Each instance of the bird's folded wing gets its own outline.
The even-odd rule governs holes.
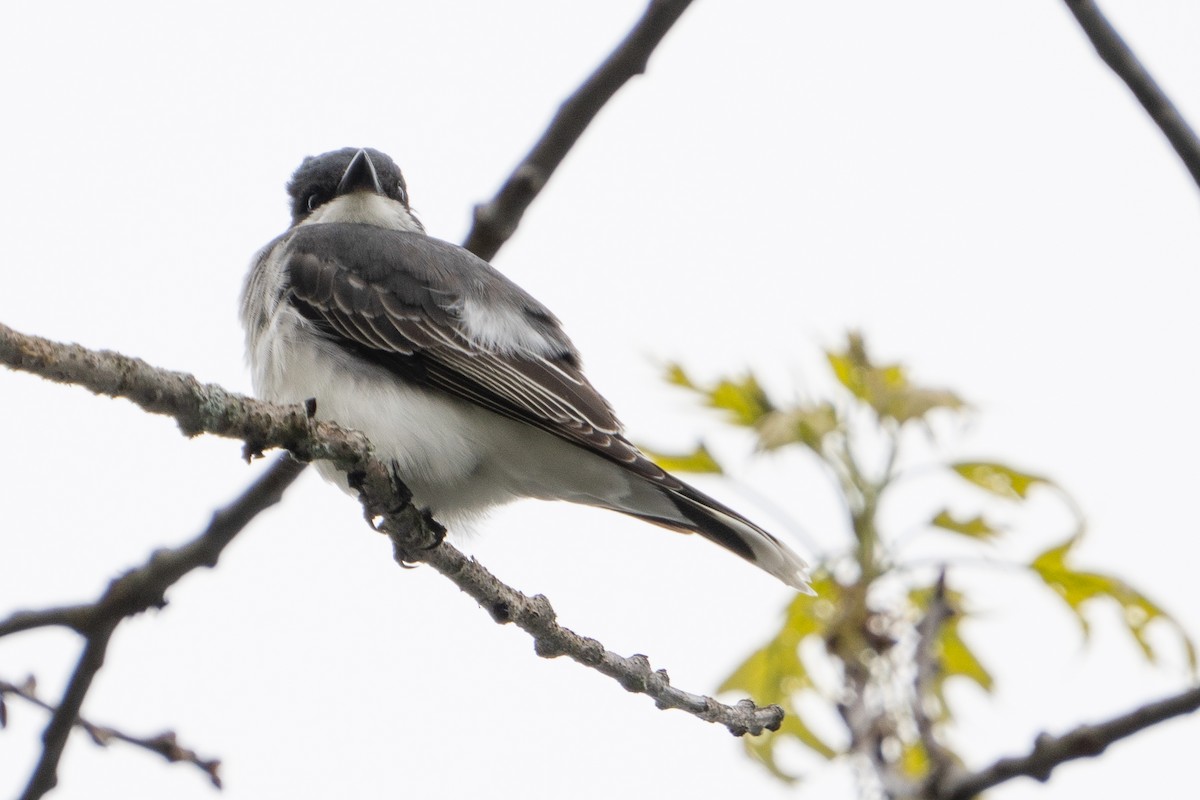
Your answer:
[[[618,463],[667,488],[675,489],[681,484],[639,453],[624,437],[611,408],[583,375],[576,351],[551,312],[485,262],[462,248],[424,235],[349,223],[301,226],[289,235],[285,248],[288,301],[323,334],[352,353],[405,379],[433,388],[543,430]]]

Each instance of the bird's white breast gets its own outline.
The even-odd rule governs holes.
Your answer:
[[[251,359],[255,389],[260,396],[277,403],[299,403],[313,397],[317,402],[317,418],[333,420],[344,426],[360,430],[371,439],[381,457],[396,461],[401,473],[411,480],[414,493],[423,485],[453,486],[461,484],[478,465],[471,431],[475,427],[471,408],[403,382],[381,369],[351,355],[333,343],[318,336],[294,310],[282,303],[273,318],[274,335],[261,337]]]
[[[489,508],[522,497],[564,500],[668,517],[676,511],[659,492],[603,458],[527,424],[517,422],[469,402],[407,382],[403,378],[358,357],[319,333],[287,300],[279,243],[253,267],[244,293],[242,313],[247,332],[247,350],[255,391],[261,398],[286,405],[316,399],[316,416],[365,433],[381,459],[394,465],[418,506],[429,508],[441,522],[453,525],[475,518]],[[539,331],[523,324],[518,308],[487,309],[482,303],[466,302],[460,311],[464,332],[478,342],[495,342],[497,346],[543,353],[554,347]],[[346,488],[346,479],[330,466],[317,465],[324,476]]]
[[[255,391],[266,400],[286,404],[315,399],[317,416],[363,432],[371,441],[379,458],[394,464],[418,506],[430,508],[440,521],[453,524],[476,517],[487,509],[523,497],[566,500],[620,508],[633,489],[627,475],[608,462],[544,432],[444,394],[403,382],[391,373],[359,359],[317,335],[303,318],[284,302],[275,307],[269,333],[251,343],[250,355]],[[318,466],[324,476],[345,487],[345,478],[330,467]],[[639,501],[661,504],[663,499],[657,496]]]

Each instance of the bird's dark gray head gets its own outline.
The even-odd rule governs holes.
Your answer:
[[[357,191],[366,191],[397,201],[411,216],[406,185],[400,169],[388,155],[372,148],[345,148],[320,155],[307,157],[293,175],[287,187],[290,199],[293,225],[299,224],[334,199]]]

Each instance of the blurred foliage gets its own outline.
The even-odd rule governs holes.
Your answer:
[[[1195,672],[1197,657],[1194,644],[1176,621],[1159,606],[1119,578],[1098,573],[1076,570],[1067,566],[1067,558],[1081,537],[1077,534],[1062,544],[1053,547],[1037,556],[1028,565],[1067,605],[1080,624],[1086,638],[1090,633],[1090,626],[1084,611],[1085,604],[1095,599],[1111,599],[1121,608],[1123,621],[1147,660],[1153,663],[1158,662],[1157,654],[1146,635],[1148,624],[1158,619],[1173,628],[1183,643],[1189,663]]]
[[[906,531],[905,539],[938,531],[959,536],[963,548],[988,548],[1007,531],[988,518],[987,497],[1021,505],[1040,489],[1068,509],[1075,528],[1068,538],[1027,562],[1010,565],[1041,580],[1089,633],[1088,609],[1094,602],[1116,602],[1128,630],[1147,660],[1158,658],[1146,632],[1156,622],[1174,632],[1194,674],[1197,656],[1191,639],[1163,609],[1119,578],[1074,568],[1070,556],[1083,535],[1084,521],[1073,500],[1050,479],[1005,464],[982,461],[946,463],[938,460],[933,438],[907,436],[909,430],[930,432],[935,415],[960,415],[967,406],[955,392],[914,384],[903,365],[874,363],[861,336],[851,332],[844,348],[825,353],[839,390],[829,399],[781,403],[771,399],[752,373],[702,384],[675,363],[667,368],[667,381],[695,393],[705,404],[722,412],[728,424],[752,430],[759,451],[799,448],[822,463],[845,502],[849,535],[843,549],[820,557],[813,573],[817,598],[798,595],[787,608],[779,632],[739,665],[718,690],[748,694],[760,703],[778,703],[788,712],[782,729],[772,734],[744,739],[748,754],[784,782],[798,779],[778,763],[778,746],[790,741],[827,760],[854,754],[868,761],[880,786],[908,785],[914,794],[939,771],[960,762],[944,736],[952,715],[943,687],[957,679],[990,693],[993,675],[960,634],[970,598],[946,586],[955,558],[922,566],[906,564],[898,555],[900,537],[880,532],[877,511],[881,499],[909,474],[912,451],[925,458],[920,473],[936,472],[953,477],[962,490],[914,531]],[[677,471],[723,472],[703,443],[689,454],[655,456],[664,467]],[[965,499],[979,509],[964,515],[949,510]]]
[[[723,472],[722,468],[709,451],[705,445],[701,444],[689,452],[677,454],[667,454],[654,451],[647,448],[641,448],[644,453],[666,470],[672,472],[713,473],[719,474]]]

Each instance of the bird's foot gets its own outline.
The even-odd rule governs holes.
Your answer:
[[[422,547],[423,550],[430,550],[435,548],[441,544],[445,539],[447,534],[447,529],[434,518],[430,509],[426,508],[420,511],[421,517],[430,540],[428,544]]]
[[[424,559],[419,554],[433,550],[444,541],[447,533],[446,528],[433,518],[431,510],[427,509],[416,510],[421,521],[413,541],[402,542],[398,536],[393,535],[393,558],[404,568],[413,568]]]

